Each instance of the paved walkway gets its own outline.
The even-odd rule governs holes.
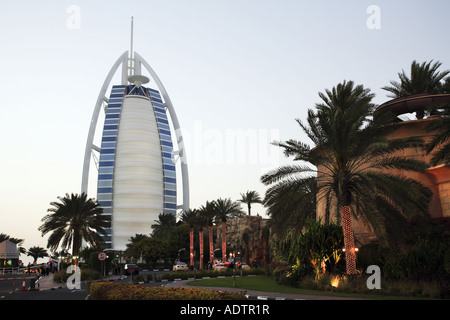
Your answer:
[[[54,282],[54,276],[55,275],[51,274],[46,276],[40,277],[38,281],[36,281],[35,288],[35,290],[54,290],[64,288],[66,288],[66,282],[61,283],[59,282]],[[124,278],[119,276],[109,276],[107,280],[108,281],[116,281]]]

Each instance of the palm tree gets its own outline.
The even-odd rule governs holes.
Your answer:
[[[190,233],[190,265],[194,267],[194,227],[197,222],[197,217],[198,213],[196,209],[192,209],[185,211],[182,213],[181,220],[186,223],[189,224],[190,230],[189,235]]]
[[[222,224],[222,261],[225,262],[226,260],[226,222],[228,217],[239,216],[243,214],[243,212],[238,202],[232,202],[230,198],[226,199],[219,198],[219,199],[215,201],[216,211],[216,219],[220,220]]]
[[[441,72],[437,71],[442,64],[439,60],[432,65],[433,59],[429,62],[420,64],[415,61],[412,62],[410,72],[410,76],[407,75],[404,70],[400,73],[397,74],[401,82],[393,81],[390,82],[391,86],[384,86],[382,89],[392,93],[388,96],[392,98],[397,98],[415,94],[425,93],[434,94],[442,93],[443,85],[441,81],[445,80],[445,78],[450,72],[448,70]]]
[[[208,222],[209,217],[208,217],[207,213],[200,209],[198,210],[197,211],[197,216],[196,223],[199,228],[199,245],[200,259],[199,268],[203,270],[203,265],[204,245],[203,228]]]
[[[281,237],[291,230],[295,230],[299,231],[306,226],[307,221],[315,218],[316,214],[317,178],[313,177],[306,178],[302,176],[303,171],[298,172],[295,166],[291,166],[292,171],[288,179],[282,179],[268,189],[265,194],[264,205],[268,208],[267,212],[270,217],[270,224],[274,233],[277,233]],[[286,176],[284,170],[271,174],[270,179],[274,179],[276,175]],[[271,180],[265,181],[266,177],[262,176],[262,182],[269,185]]]
[[[102,214],[102,210],[94,199],[88,199],[86,193],[79,194],[66,194],[65,197],[57,197],[61,202],[50,202],[52,207],[48,209],[49,214],[42,219],[43,224],[38,229],[43,235],[50,233],[47,245],[51,251],[56,251],[62,240],[62,247],[67,248],[72,247],[72,255],[78,255],[80,251],[83,239],[92,246],[97,246],[103,242],[101,235],[106,235],[106,228],[110,228],[110,218]]]
[[[34,247],[30,247],[27,252],[27,256],[31,256],[34,260],[33,264],[36,264],[38,258],[43,258],[48,256],[47,250],[44,249],[44,248],[37,246],[32,246]]]
[[[262,203],[262,199],[261,199],[259,194],[255,191],[247,191],[245,194],[241,193],[241,199],[237,201],[247,204],[248,210],[248,215],[251,215],[251,204],[254,203]]]
[[[294,156],[294,160],[312,164],[315,168],[308,165],[285,166],[268,173],[262,177],[262,181],[267,184],[276,183],[284,179],[289,180],[292,174],[304,174],[297,180],[308,179],[312,176],[317,176],[318,200],[325,202],[325,216],[329,218],[332,208],[336,209],[335,214],[338,222],[343,226],[347,272],[350,276],[356,273],[355,250],[351,217],[351,213],[369,223],[381,240],[387,235],[386,229],[388,225],[401,225],[406,222],[404,215],[427,214],[431,191],[413,179],[391,173],[392,169],[423,172],[428,168],[427,164],[418,160],[399,157],[391,154],[395,151],[423,146],[423,140],[416,138],[388,140],[386,135],[396,128],[391,115],[386,115],[371,119],[375,107],[372,103],[373,95],[361,85],[355,86],[352,81],[345,81],[325,93],[319,93],[322,103],[316,104],[316,110],[308,110],[307,125],[297,120],[303,130],[316,146],[312,147],[300,141],[292,140],[276,143],[283,149],[286,156]]]
[[[395,98],[404,97],[410,95],[425,93],[434,94],[443,93],[448,87],[449,82],[447,77],[450,73],[448,70],[441,72],[438,71],[439,67],[443,64],[438,61],[432,64],[433,60],[420,64],[415,61],[412,62],[410,72],[410,76],[407,75],[404,70],[400,73],[397,74],[401,82],[393,81],[390,82],[391,86],[382,87],[382,89],[391,93],[388,97]],[[424,112],[422,111],[417,113],[417,118],[422,119],[424,116]],[[444,83],[441,81],[447,81]]]
[[[204,206],[202,205],[199,209],[200,214],[206,218],[207,223],[208,227],[209,245],[209,259],[210,263],[213,263],[214,257],[213,233],[213,224],[214,218],[216,214],[216,205],[214,201],[207,201],[205,205]]]
[[[158,220],[155,220],[155,224],[150,227],[153,229],[152,236],[154,237],[163,238],[167,238],[169,234],[170,229],[176,225],[176,218],[174,214],[166,213],[162,213],[158,215]]]

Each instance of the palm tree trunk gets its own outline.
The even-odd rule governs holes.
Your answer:
[[[222,221],[222,262],[226,262],[226,221]]]
[[[78,232],[78,230],[74,230],[73,240],[72,247],[72,255],[74,256],[78,256],[80,251],[82,242],[82,238],[81,236]]]
[[[200,230],[199,233],[199,244],[200,254],[200,258],[199,269],[203,269],[203,243],[203,230]]]
[[[356,274],[356,257],[354,239],[352,225],[350,210],[350,206],[341,206],[342,223],[344,235],[344,243],[345,251],[346,265],[347,275],[351,276]]]
[[[194,264],[194,252],[193,254],[194,248],[194,229],[192,228],[190,228],[190,265],[193,266]]]
[[[209,245],[210,263],[212,264],[214,259],[214,255],[213,240],[213,230],[212,226],[208,226],[209,240]]]

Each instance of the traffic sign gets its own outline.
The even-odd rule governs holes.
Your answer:
[[[102,261],[106,260],[107,256],[105,252],[101,252],[98,254],[98,258],[101,262]]]

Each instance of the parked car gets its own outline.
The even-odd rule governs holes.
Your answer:
[[[125,264],[124,270],[124,274],[127,275],[138,275],[139,273],[139,267],[135,264]]]
[[[223,270],[228,268],[228,266],[224,263],[219,263],[221,264],[217,264],[214,268],[214,270]]]
[[[242,263],[241,266],[242,269],[250,269],[250,266],[248,264],[244,263]]]
[[[188,265],[184,262],[177,262],[173,267],[173,271],[188,271]]]

